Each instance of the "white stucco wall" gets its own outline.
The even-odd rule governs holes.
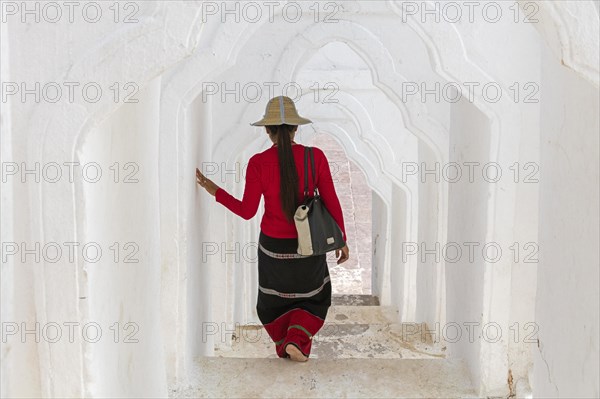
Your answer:
[[[153,333],[161,328],[160,307],[161,282],[158,206],[158,112],[161,81],[158,77],[137,94],[138,104],[125,104],[83,138],[80,154],[82,164],[103,164],[103,178],[96,183],[84,183],[81,188],[85,199],[82,237],[86,243],[99,243],[104,255],[98,262],[84,262],[83,272],[90,283],[88,289],[79,291],[80,300],[89,302],[89,320],[102,325],[107,338],[90,345],[86,355],[89,359],[88,372],[91,377],[87,383],[89,395],[95,397],[134,396],[149,396],[163,397],[167,394],[164,367],[162,363],[154,364],[157,358],[163,359],[162,335]]]
[[[427,323],[432,329],[436,324],[441,325],[445,324],[446,310],[445,298],[442,293],[445,286],[445,280],[443,264],[443,258],[436,262],[436,257],[430,254],[422,257],[423,252],[421,249],[416,257],[418,261],[417,272],[417,292],[423,293],[428,292],[435,292],[441,295],[419,295],[416,304],[416,313],[415,320]],[[439,201],[439,194],[442,190],[440,186],[448,185],[445,180],[431,174],[420,177],[419,192],[419,216],[418,243],[426,243],[423,248],[427,250],[435,248],[435,243],[440,242],[437,219],[439,212],[443,209]],[[420,145],[419,150],[419,165],[427,165],[428,170],[435,170],[436,161],[432,152],[426,146]],[[438,162],[438,170],[442,170],[442,165]],[[440,296],[444,299],[439,300]],[[419,169],[424,170],[421,166]]]
[[[599,197],[598,132],[600,128],[598,113],[591,110],[599,108],[598,90],[572,71],[552,63],[551,57],[546,50],[543,55],[547,67],[542,69],[542,75],[545,83],[541,105],[540,131],[541,135],[539,228],[540,261],[538,271],[535,320],[538,328],[538,344],[533,347],[534,361],[532,388],[535,396],[596,397],[600,394],[598,379],[599,368],[598,351],[598,263],[598,209]]]
[[[446,270],[447,314],[446,324],[440,327],[440,333],[449,343],[449,353],[467,357],[475,382],[483,378],[480,371],[482,330],[484,324],[483,311],[484,281],[486,264],[482,249],[487,242],[487,198],[488,184],[475,173],[476,178],[471,182],[468,178],[449,184],[449,212],[447,253],[441,250],[441,255],[448,258]],[[489,161],[486,151],[490,142],[489,120],[466,101],[461,101],[454,106],[450,143],[450,161],[462,165],[472,162],[484,165]],[[473,245],[472,257],[468,245]]]
[[[206,244],[227,245],[256,241],[259,219],[245,222],[230,214],[194,184],[194,168],[213,160],[231,169],[268,144],[261,130],[247,125],[263,113],[267,95],[255,103],[216,96],[203,99],[204,83],[299,83],[307,92],[296,103],[316,123],[299,137],[321,130],[337,138],[351,160],[360,165],[373,192],[373,290],[383,304],[399,306],[401,321],[425,321],[430,325],[467,322],[498,323],[505,334],[499,343],[463,339],[450,346],[450,355],[465,358],[480,395],[506,395],[508,373],[530,384],[535,396],[598,395],[598,371],[597,258],[598,184],[598,2],[539,2],[539,23],[517,25],[509,18],[497,23],[439,23],[402,15],[402,2],[354,2],[338,14],[338,24],[314,23],[311,17],[291,25],[278,13],[272,21],[224,23],[217,17],[202,21],[201,2],[139,2],[138,23],[116,25],[108,18],[99,22],[21,23],[18,15],[2,25],[2,81],[96,81],[106,89],[116,82],[135,82],[139,104],[124,104],[106,96],[96,103],[83,101],[37,102],[13,97],[2,103],[2,162],[118,162],[138,161],[140,182],[130,186],[105,182],[93,185],[10,180],[2,185],[2,242],[135,241],[139,246],[139,264],[90,265],[80,258],[71,263],[23,262],[14,257],[2,263],[2,323],[138,322],[140,343],[71,344],[13,340],[2,344],[2,396],[164,396],[167,382],[186,378],[195,355],[210,355],[225,335],[205,333],[209,325],[254,321],[256,274],[251,263],[218,253],[205,261]],[[494,186],[481,182],[432,185],[403,175],[402,162],[449,162],[455,160],[496,161],[506,169],[516,160],[539,162],[540,183],[526,186],[504,181]],[[435,243],[496,240],[504,246],[532,241],[539,243],[539,262],[531,267],[504,258],[499,264],[402,261],[398,248],[405,240],[434,247]],[[476,89],[472,102],[423,101],[417,96],[402,98],[403,83],[491,82],[497,82],[507,93],[515,82],[535,82],[539,88],[539,105],[525,105],[506,98],[496,103],[486,101]],[[509,342],[511,325],[530,321],[538,324],[539,347],[521,341]],[[338,82],[337,104],[315,102],[311,88],[316,83]],[[240,199],[243,188],[228,177],[222,185]],[[557,311],[563,317],[556,329]]]

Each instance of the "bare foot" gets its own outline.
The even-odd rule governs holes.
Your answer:
[[[295,345],[291,344],[287,344],[285,350],[292,360],[300,362],[304,362],[308,360],[309,359],[305,356],[303,354]]]

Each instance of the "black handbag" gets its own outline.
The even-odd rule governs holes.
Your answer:
[[[343,239],[343,234],[341,229],[326,208],[318,192],[318,189],[315,184],[313,197],[308,197],[308,154],[310,153],[311,166],[313,182],[315,182],[315,168],[314,157],[312,147],[305,147],[304,167],[304,199],[295,212],[294,219],[298,236],[298,246],[297,253],[303,255],[321,255],[343,247],[347,244]]]

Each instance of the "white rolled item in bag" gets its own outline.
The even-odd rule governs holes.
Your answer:
[[[313,253],[312,243],[309,220],[308,219],[308,215],[309,207],[305,205],[300,205],[297,209],[294,216],[295,225],[298,233],[298,248],[297,253],[303,255],[312,255]]]

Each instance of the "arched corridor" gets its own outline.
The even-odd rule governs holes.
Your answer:
[[[0,77],[2,86],[0,153],[2,157],[1,397],[598,397],[599,204],[599,1],[425,2],[378,0],[337,2],[234,2],[184,1],[84,2],[74,7],[54,2],[2,2]],[[351,259],[341,265],[328,256],[335,297],[323,331],[315,339],[315,357],[301,366],[276,357],[256,315],[257,278],[256,253],[263,208],[249,221],[232,214],[194,183],[196,167],[237,198],[242,198],[247,159],[271,145],[265,131],[249,124],[262,115],[269,97],[287,94],[314,123],[298,129],[297,141],[322,148],[328,158],[347,224]]]

